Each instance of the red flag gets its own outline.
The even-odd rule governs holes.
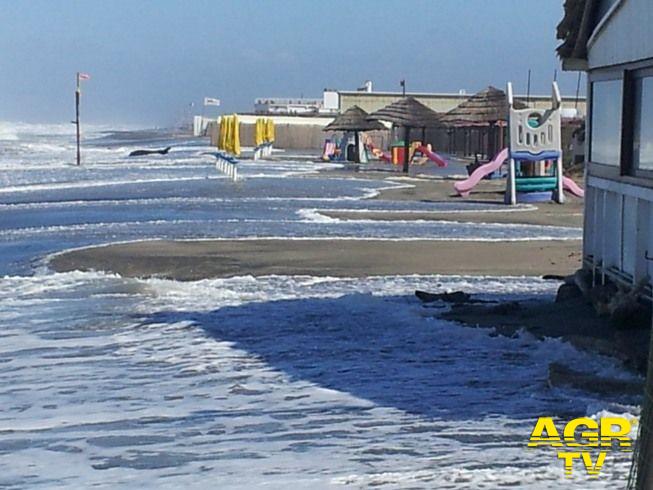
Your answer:
[[[80,73],[82,72],[78,73],[78,76],[80,80],[88,80],[90,79],[90,75],[86,73]]]

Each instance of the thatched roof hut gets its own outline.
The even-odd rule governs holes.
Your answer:
[[[417,128],[438,127],[442,125],[440,121],[440,115],[414,98],[409,96],[401,99],[368,115],[368,120],[387,121],[397,126],[408,128]]]
[[[323,131],[363,131],[382,130],[386,129],[384,125],[378,121],[368,119],[368,113],[356,105],[346,110],[344,113],[337,115],[333,121],[323,128]]]
[[[404,146],[404,157],[403,172],[408,174],[409,166],[409,148],[410,130],[416,128],[441,127],[440,115],[412,97],[408,96],[393,103],[370,114],[367,119],[374,120],[391,122],[393,125],[405,127]]]
[[[475,94],[444,115],[440,120],[449,127],[451,141],[455,142],[462,136],[466,154],[470,150],[475,156],[477,152],[490,158],[505,145],[505,139],[504,128],[507,124],[509,116],[509,102],[505,92],[494,87],[490,86]],[[515,108],[521,109],[528,107],[524,102],[514,101]]]
[[[449,126],[468,127],[495,125],[498,121],[508,121],[509,105],[507,97],[504,91],[491,86],[475,94],[441,117],[441,122]],[[519,109],[526,108],[526,104],[515,100],[515,107]]]

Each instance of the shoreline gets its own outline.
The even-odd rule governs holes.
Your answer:
[[[309,238],[290,239],[281,237],[246,239],[153,240],[112,243],[59,252],[47,258],[47,265],[57,272],[76,270],[98,270],[115,273],[128,277],[162,277],[184,281],[241,275],[306,275],[346,277],[425,274],[462,275],[504,275],[508,276],[557,274],[566,275],[580,267],[581,240],[571,239],[477,240],[421,239]],[[418,211],[412,212],[382,211],[317,210],[322,215],[343,220],[420,221],[438,221],[551,226],[581,228],[582,224],[582,200],[571,198],[567,204],[537,203],[517,212],[509,206],[477,212]],[[495,181],[483,181],[471,200],[453,197],[453,179],[410,178],[408,182],[398,182],[405,175],[371,170],[356,171],[337,169],[319,171],[320,177],[384,181],[393,184],[379,190],[373,197],[361,197],[360,201],[371,200],[428,202],[470,202],[482,204],[503,203],[498,198],[502,183]]]

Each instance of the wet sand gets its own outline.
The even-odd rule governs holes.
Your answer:
[[[67,252],[54,257],[49,264],[55,271],[98,270],[116,273],[128,277],[160,277],[181,280],[191,280],[242,275],[306,275],[348,277],[412,274],[522,275],[568,274],[580,267],[581,241],[572,240],[487,242],[482,241],[412,240],[403,241],[381,240],[344,240],[314,239],[306,240],[259,239],[253,240],[149,241],[101,246]],[[560,226],[582,226],[582,200],[571,197],[565,205],[541,203],[533,211],[513,211],[507,205],[504,211],[476,213],[445,213],[327,212],[323,214],[343,219],[422,220],[445,220],[467,222],[517,223]],[[398,182],[411,187],[384,189],[375,199],[432,202],[454,201],[453,181],[433,178],[405,178],[400,174],[384,172],[362,172],[328,171],[328,177],[363,178],[388,181],[389,187]],[[502,202],[502,181],[483,181],[470,200],[481,202]]]
[[[55,256],[49,265],[58,272],[77,270],[99,270],[117,273],[126,277],[160,277],[186,281],[217,277],[248,275],[306,275],[348,277],[412,274],[528,275],[566,274],[580,267],[580,243],[576,241],[474,242],[459,242],[426,240],[404,241],[363,240],[262,240],[147,241],[94,247],[68,252]]]
[[[583,200],[568,193],[565,194],[565,203],[561,205],[552,201],[529,204],[536,209],[530,210],[521,210],[515,207],[503,206],[505,183],[503,179],[481,181],[468,198],[459,197],[453,187],[455,179],[447,178],[422,178],[411,176],[407,177],[398,172],[362,171],[354,173],[356,178],[381,179],[388,181],[389,185],[400,184],[406,187],[384,189],[374,199],[380,200],[430,202],[469,202],[502,205],[502,210],[495,212],[455,212],[443,213],[433,212],[389,213],[372,211],[368,212],[326,211],[321,214],[329,217],[346,220],[359,220],[363,219],[391,221],[396,220],[452,221],[476,223],[524,224],[575,227],[583,228]],[[336,171],[330,170],[328,174],[335,177],[352,177],[352,172]],[[411,172],[419,172],[419,169],[411,169]]]

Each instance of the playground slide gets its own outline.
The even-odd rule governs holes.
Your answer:
[[[390,152],[384,152],[381,150],[375,147],[370,143],[366,145],[369,151],[376,157],[382,160],[390,163],[392,162],[392,158]]]
[[[505,160],[508,158],[509,152],[508,148],[504,148],[489,162],[479,167],[471,174],[469,178],[463,181],[455,182],[454,187],[460,196],[466,197],[470,194],[471,190],[478,184],[483,177],[499,169]]]
[[[563,188],[567,191],[576,196],[583,198],[584,196],[584,190],[575,183],[571,178],[567,177],[563,177]]]
[[[426,146],[421,146],[416,149],[429,159],[435,163],[440,167],[446,167],[447,163],[441,156],[434,152],[429,150]]]
[[[392,162],[392,158],[390,152],[381,152],[377,155],[379,159],[380,159],[390,163]]]

